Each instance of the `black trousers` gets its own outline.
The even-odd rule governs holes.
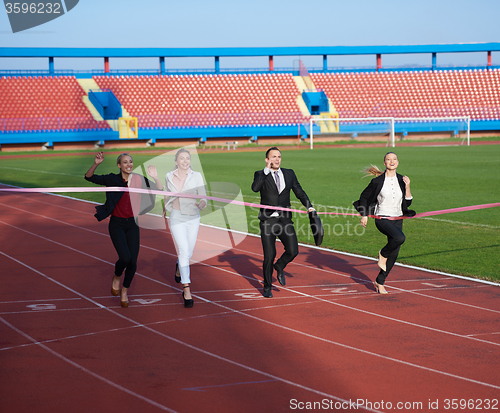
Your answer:
[[[140,240],[140,233],[139,228],[135,221],[135,218],[120,218],[113,216],[111,216],[108,227],[109,233],[113,244],[118,254],[119,258],[115,265],[115,275],[120,278],[125,269],[125,276],[123,282],[123,287],[129,288],[137,268],[137,261],[139,252]]]
[[[274,217],[260,222],[261,240],[263,248],[264,258],[263,264],[264,290],[270,290],[272,287],[272,282],[273,266],[276,255],[276,236],[280,239],[284,247],[285,251],[276,262],[276,266],[280,269],[284,269],[288,263],[292,261],[298,254],[298,243],[296,233],[291,218],[282,218]]]
[[[405,242],[405,236],[402,231],[403,225],[403,219],[396,220],[380,219],[375,219],[375,224],[378,230],[383,234],[387,236],[387,243],[380,251],[381,255],[387,259],[386,267],[386,271],[380,270],[376,280],[377,283],[383,285],[388,275],[395,263],[397,259],[401,245]]]

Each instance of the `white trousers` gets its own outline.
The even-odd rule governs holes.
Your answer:
[[[170,229],[176,246],[178,257],[178,263],[182,284],[190,284],[190,269],[189,265],[195,246],[199,229],[200,219],[199,215],[182,215],[179,210],[173,209],[168,220]]]

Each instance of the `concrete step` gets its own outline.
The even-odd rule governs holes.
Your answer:
[[[104,120],[92,103],[89,101],[88,95],[90,90],[98,90],[100,89],[99,85],[94,81],[96,80],[92,79],[77,79],[79,84],[85,92],[87,94],[83,98],[84,103],[96,121],[100,121]],[[105,120],[113,131],[118,131],[118,120]],[[128,116],[128,111],[126,115],[125,114],[125,110],[122,104],[122,111],[123,115]]]
[[[311,115],[301,95],[299,95],[296,100],[300,110],[303,116],[307,116],[307,117]],[[301,94],[307,89],[307,87],[304,80],[301,76],[294,76],[293,78]]]

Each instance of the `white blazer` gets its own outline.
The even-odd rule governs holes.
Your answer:
[[[175,170],[167,173],[165,178],[166,188],[167,192],[177,192],[189,194],[195,194],[200,195],[200,199],[206,198],[206,193],[204,181],[201,173],[190,170],[181,191],[178,190],[173,182]],[[194,198],[187,198],[179,197],[180,211],[182,215],[199,215],[199,209],[195,204],[198,200]],[[170,212],[173,210],[173,202],[178,197],[171,196],[168,200],[164,208]]]

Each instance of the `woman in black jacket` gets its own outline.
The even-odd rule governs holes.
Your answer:
[[[111,290],[112,296],[120,296],[121,307],[128,307],[127,291],[136,272],[140,241],[139,227],[136,221],[137,215],[145,214],[153,208],[155,203],[155,196],[150,194],[144,195],[124,191],[122,192],[106,192],[106,204],[97,206],[95,216],[100,222],[111,215],[108,227],[109,233],[113,244],[118,254],[119,258],[115,265],[115,270]],[[133,161],[131,156],[126,153],[120,154],[117,159],[117,165],[120,171],[118,174],[94,175],[96,169],[104,160],[103,152],[99,152],[95,157],[94,163],[84,176],[86,180],[96,184],[111,187],[130,187],[147,189],[151,187],[150,181],[141,175],[133,174]],[[148,174],[154,179],[157,189],[162,190],[163,188],[155,167],[151,165],[148,169]],[[119,289],[121,274],[125,272],[122,289]]]
[[[416,213],[408,209],[412,201],[412,197],[410,189],[410,179],[397,173],[396,170],[399,164],[397,156],[394,152],[388,152],[384,158],[385,172],[372,165],[364,171],[371,175],[376,176],[360,195],[360,199],[354,203],[355,208],[362,215],[361,224],[366,227],[369,215],[376,215],[375,224],[378,230],[387,237],[387,243],[379,252],[378,264],[380,271],[374,283],[376,291],[381,294],[387,294],[384,284],[387,277],[397,259],[400,248],[406,238],[402,231],[403,219],[393,219],[402,216],[412,216]]]

